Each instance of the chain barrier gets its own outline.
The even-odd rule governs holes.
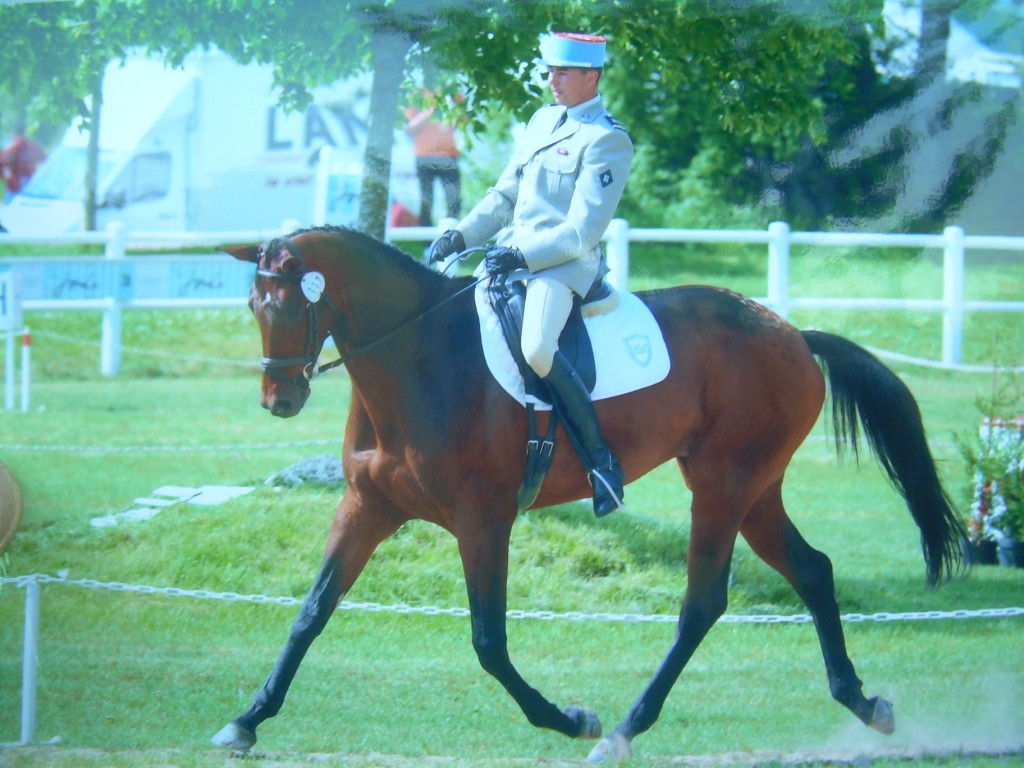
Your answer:
[[[340,437],[329,439],[315,439],[285,442],[271,442],[227,444],[178,445],[124,446],[86,446],[64,445],[34,445],[0,444],[0,450],[27,452],[59,452],[97,454],[118,453],[152,453],[169,452],[174,453],[236,451],[321,446],[340,446]]]
[[[300,606],[304,600],[292,597],[212,591],[203,589],[193,590],[171,587],[159,587],[82,579],[75,580],[41,574],[0,578],[0,585],[11,584],[20,588],[32,583],[41,584],[56,584],[108,591],[257,604],[288,606]],[[1007,618],[1024,616],[1024,607],[1012,607],[969,610],[862,613],[842,614],[842,621],[849,623],[948,620]],[[523,620],[527,619],[547,621],[651,623],[676,623],[679,616],[670,614],[600,613],[514,610],[505,613],[509,619]],[[423,606],[340,601],[338,610],[435,616],[469,617],[468,608]],[[807,614],[778,615],[764,614],[726,614],[719,619],[720,623],[745,624],[797,624],[812,623],[812,618]]]
[[[264,442],[254,443],[186,445],[181,444],[114,446],[82,445],[50,445],[0,444],[1,451],[36,453],[57,452],[97,454],[116,453],[156,453],[161,452],[196,453],[244,450],[255,450],[332,445],[340,446],[341,437],[324,439],[314,439],[284,442]],[[928,440],[932,450],[956,448],[956,444],[952,441],[936,440]],[[828,435],[811,434],[805,439],[805,443],[832,443],[833,439]]]
[[[243,360],[229,359],[176,352],[171,350],[161,349],[152,350],[121,345],[121,352],[153,357],[170,358],[192,362],[199,362],[223,365],[256,370],[260,368],[259,362],[252,360]],[[99,348],[103,343],[90,339],[82,339],[58,333],[45,331],[33,331],[33,335],[42,338],[47,338],[57,341]]]
[[[930,369],[944,370],[959,373],[983,373],[990,374],[994,371],[1010,373],[1024,373],[1024,366],[1017,365],[1001,366],[990,364],[951,364],[882,349],[865,344],[866,349],[876,356],[882,359]],[[134,347],[122,346],[121,351],[133,354],[166,358],[174,358],[191,362],[200,362],[252,369],[258,369],[260,364],[251,360],[243,360],[229,359],[175,352],[162,349],[153,350]],[[83,339],[48,331],[34,331],[33,335],[58,341],[86,346],[100,347],[102,343],[89,339]]]

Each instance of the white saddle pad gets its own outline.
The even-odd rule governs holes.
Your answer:
[[[653,385],[665,379],[670,371],[670,359],[661,330],[647,306],[632,293],[617,291],[617,306],[608,312],[583,319],[595,354],[596,382],[592,397],[595,401],[628,393]],[[475,293],[484,355],[490,371],[499,384],[514,398],[524,406],[527,402],[524,381],[509,350],[498,319],[491,305],[487,291],[488,281],[477,286]],[[550,410],[548,404],[531,397],[538,410]]]

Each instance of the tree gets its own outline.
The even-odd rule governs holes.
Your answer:
[[[374,71],[360,226],[372,234],[383,235],[392,135],[397,122],[400,90],[416,70],[430,70],[445,84],[465,90],[468,98],[462,109],[471,129],[498,115],[523,119],[537,107],[545,89],[534,61],[539,35],[552,29],[585,29],[609,36],[612,59],[601,88],[613,110],[619,112],[641,150],[637,170],[651,169],[653,196],[672,193],[678,177],[699,155],[703,171],[730,183],[735,195],[754,196],[761,180],[754,170],[791,161],[808,147],[817,148],[829,135],[830,108],[855,101],[856,67],[863,62],[868,23],[880,25],[881,0],[755,0],[721,5],[710,0],[642,0],[626,3],[619,0],[348,0],[186,0],[177,4],[155,0],[80,0],[0,9],[3,39],[21,43],[0,51],[2,70],[28,73],[51,109],[82,108],[97,62],[121,55],[129,45],[143,45],[177,64],[196,46],[217,45],[241,62],[271,63],[284,105],[304,107],[312,87],[367,70]],[[643,190],[644,180],[636,173],[630,187]],[[48,66],[51,80],[38,74]]]
[[[919,28],[889,29],[887,34],[876,24],[860,29],[856,55],[849,63],[832,62],[818,89],[827,130],[823,141],[805,140],[799,151],[787,157],[770,151],[757,157],[753,165],[760,173],[766,187],[779,191],[783,217],[803,227],[822,227],[838,221],[851,228],[861,222],[870,227],[912,232],[939,232],[961,210],[1005,157],[1010,131],[1019,118],[1020,101],[1015,94],[1000,97],[992,87],[948,77],[947,51],[954,14],[1001,19],[993,0],[920,0],[906,5],[919,12]],[[923,192],[922,171],[938,168],[943,179]],[[999,34],[1014,26],[1023,28],[1020,18],[1008,20],[993,23]],[[955,143],[960,146],[951,153],[941,148]]]
[[[109,1],[86,0],[81,2],[24,3],[0,6],[0,70],[5,74],[0,85],[16,103],[22,105],[33,123],[52,121],[64,124],[73,116],[82,117],[84,127],[91,127],[89,158],[84,181],[85,199],[85,228],[94,230],[96,202],[97,140],[102,102],[102,84],[104,69],[111,59],[124,56],[124,48],[135,40],[142,19],[130,4]]]

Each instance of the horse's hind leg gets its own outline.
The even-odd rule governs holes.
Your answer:
[[[862,722],[886,734],[894,732],[894,719],[891,704],[880,697],[864,698],[862,684],[848,655],[837,602],[831,561],[825,554],[811,547],[803,538],[786,514],[781,499],[781,480],[765,492],[742,525],[741,532],[756,554],[788,580],[807,607],[814,621],[823,655],[832,696],[857,716]]]
[[[321,633],[340,600],[348,591],[378,545],[398,528],[398,522],[384,515],[376,515],[362,507],[346,502],[347,495],[339,506],[325,555],[315,582],[293,623],[287,642],[274,668],[248,710],[226,726],[212,738],[213,745],[248,751],[256,742],[256,727],[278,713],[301,662],[316,637]]]

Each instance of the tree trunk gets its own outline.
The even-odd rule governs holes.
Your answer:
[[[372,41],[373,71],[368,132],[364,158],[364,173],[360,194],[359,227],[367,233],[383,240],[387,221],[391,159],[399,102],[400,89],[404,73],[406,58],[412,41],[401,33],[389,30],[381,30],[374,33]]]
[[[99,141],[100,127],[103,99],[103,78],[105,66],[101,64],[94,77],[91,96],[92,100],[85,178],[84,220],[84,229],[88,231],[95,231],[96,223]]]
[[[914,77],[923,84],[927,84],[934,80],[945,76],[947,64],[947,49],[950,33],[951,17],[958,4],[955,0],[922,0],[921,6],[922,16],[922,24],[919,43],[919,51],[915,69]]]

